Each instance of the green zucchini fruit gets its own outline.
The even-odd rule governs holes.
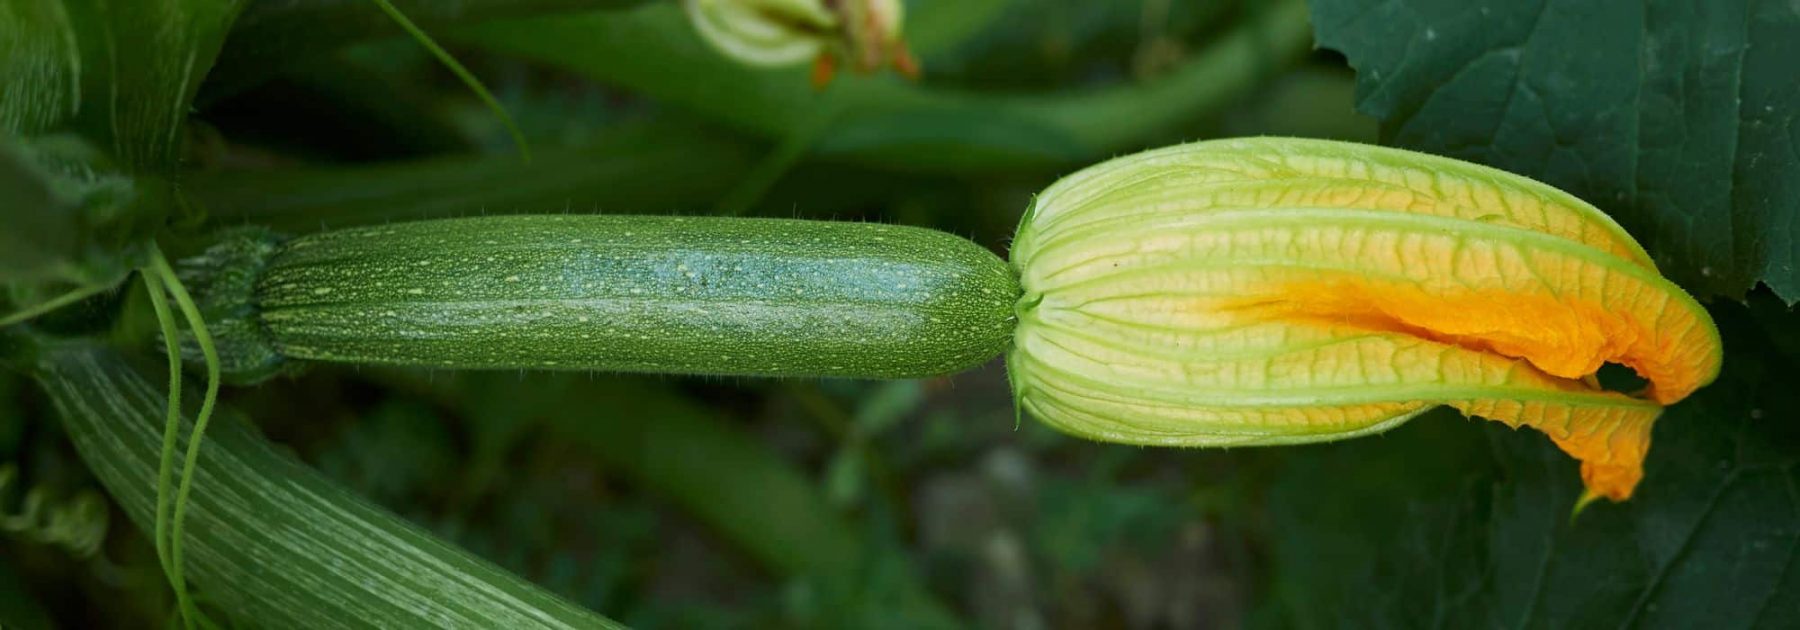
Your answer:
[[[1019,285],[1005,262],[968,240],[933,230],[884,224],[735,218],[567,215],[484,217],[423,221],[324,232],[281,242],[263,233],[242,233],[188,263],[184,277],[200,288],[209,320],[220,318],[228,372],[253,381],[284,359],[481,369],[569,369],[692,374],[906,378],[954,373],[1000,355],[1010,342]]]

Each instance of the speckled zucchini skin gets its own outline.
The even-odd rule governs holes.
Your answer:
[[[768,219],[629,216],[504,216],[425,221],[326,232],[287,241],[268,258],[254,287],[253,303],[269,342],[282,357],[323,361],[464,368],[545,368],[668,373],[899,378],[949,374],[984,362],[1006,350],[1014,325],[1013,305],[1019,294],[1016,279],[1004,261],[968,240],[938,231],[882,224]]]

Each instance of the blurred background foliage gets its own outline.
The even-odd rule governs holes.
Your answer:
[[[1640,499],[1566,521],[1577,475],[1543,438],[1435,413],[1386,435],[1342,444],[1262,450],[1161,450],[1083,442],[1015,418],[1000,364],[945,379],[895,382],[656,378],[579,373],[460,373],[318,366],[298,376],[224,394],[274,441],[357,493],[571,600],[635,627],[819,627],[1192,628],[1260,626],[1565,624],[1605,618],[1692,620],[1644,613],[1683,594],[1664,579],[1706,580],[1677,570],[1694,546],[1767,543],[1754,553],[1722,549],[1717,572],[1756,571],[1763,611],[1800,598],[1795,515],[1778,502],[1744,508],[1727,522],[1764,523],[1757,531],[1665,533],[1670,518],[1705,520],[1743,477],[1793,498],[1795,438],[1766,439],[1762,425],[1796,410],[1776,375],[1797,370],[1794,313],[1766,295],[1718,315],[1737,343],[1761,352],[1664,425],[1725,450],[1761,445],[1767,456],[1741,474],[1742,449],[1697,472],[1730,476],[1698,506],[1659,504],[1657,460]],[[248,2],[197,97],[176,179],[200,226],[269,225],[289,233],[416,218],[523,212],[716,213],[904,223],[956,232],[1000,252],[1033,194],[1061,175],[1113,155],[1195,139],[1268,133],[1376,142],[1378,123],[1355,112],[1355,76],[1340,55],[1314,49],[1306,5],[1298,0],[911,0],[905,32],[925,71],[921,81],[844,75],[823,91],[809,87],[805,70],[742,69],[702,45],[672,1],[395,1],[486,82],[524,129],[536,157],[522,162],[503,127],[458,81],[364,1]],[[21,377],[0,371],[0,456],[19,481],[0,486],[0,620],[23,627],[135,628],[162,622],[171,606],[146,537],[118,525],[93,549],[42,535],[55,528],[27,519],[27,487],[52,506],[72,505],[96,490],[43,397]],[[1736,434],[1702,431],[1679,418],[1712,414],[1740,419]],[[1546,569],[1564,548],[1601,555],[1557,560],[1566,572]],[[1738,626],[1780,620],[1751,611]],[[118,332],[149,347],[148,330]],[[1646,562],[1615,545],[1653,550]]]

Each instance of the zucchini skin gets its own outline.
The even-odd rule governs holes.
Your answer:
[[[461,369],[570,369],[691,374],[911,378],[953,373],[997,357],[1010,343],[1019,284],[1009,267],[991,252],[955,235],[919,228],[868,223],[704,217],[560,215],[479,217],[412,222],[326,232],[289,240],[267,257],[253,289],[253,307],[271,346],[284,358]]]

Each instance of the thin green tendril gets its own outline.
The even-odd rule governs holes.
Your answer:
[[[63,548],[76,558],[104,560],[100,555],[108,527],[108,511],[103,499],[92,490],[86,490],[72,496],[57,498],[47,485],[37,485],[25,490],[18,513],[12,513],[4,506],[0,506],[0,531],[38,542]],[[0,463],[0,496],[4,496],[15,483],[23,487],[16,463]]]
[[[531,162],[531,155],[529,146],[522,132],[505,109],[477,77],[438,44],[425,32],[402,13],[388,0],[372,0],[375,4],[469,88],[494,114],[508,130],[524,161]]]
[[[182,382],[182,368],[177,324],[167,302],[167,290],[161,275],[151,268],[147,267],[140,271],[165,343],[165,351],[169,361],[169,380],[166,417],[159,469],[153,542],[158,558],[176,596],[178,611],[184,621],[192,618],[193,606],[184,582],[174,568],[168,537],[173,466],[180,423]]]
[[[157,276],[185,318],[205,358],[208,379],[204,398],[188,441],[181,477],[173,505],[168,544],[171,580],[177,591],[178,601],[186,601],[183,613],[190,629],[199,617],[186,593],[183,557],[186,509],[195,475],[203,437],[210,420],[219,390],[221,365],[215,346],[200,311],[159,248],[152,244],[148,251],[150,262],[148,270]],[[179,347],[171,351],[173,372],[179,372]],[[165,435],[165,447],[172,446],[173,431]],[[174,327],[172,321],[164,323],[166,340],[168,329]],[[158,317],[166,315],[166,305]],[[172,388],[171,398],[177,395]]]

